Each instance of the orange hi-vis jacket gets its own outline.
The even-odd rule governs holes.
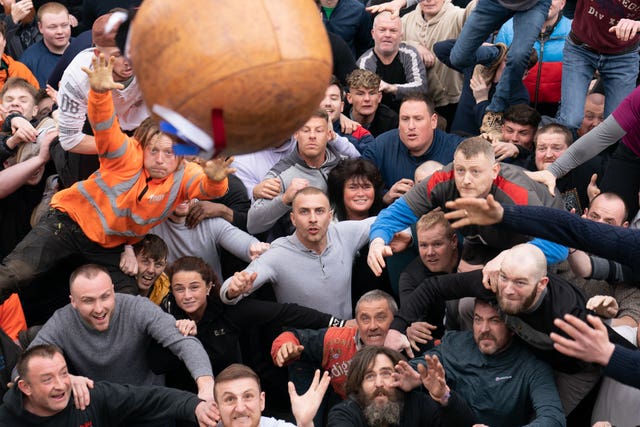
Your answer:
[[[121,131],[114,109],[110,91],[98,94],[91,89],[88,100],[88,116],[93,129],[100,162],[100,168],[84,181],[79,181],[69,188],[58,192],[52,197],[51,206],[66,213],[77,223],[89,239],[104,247],[109,248],[137,242],[153,227],[165,219],[184,200],[193,198],[212,199],[224,195],[228,188],[227,178],[219,182],[210,180],[199,165],[191,162],[179,166],[177,170],[163,179],[151,179],[143,164],[143,149],[138,140],[129,137]]]

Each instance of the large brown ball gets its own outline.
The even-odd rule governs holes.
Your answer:
[[[192,0],[188,1],[162,0],[144,0],[132,24],[130,40],[130,57],[146,103],[150,109],[157,104],[177,112],[211,136],[211,109],[222,109],[227,139],[226,153],[247,153],[279,144],[305,123],[319,105],[329,80],[332,68],[330,45],[316,5],[312,0]]]

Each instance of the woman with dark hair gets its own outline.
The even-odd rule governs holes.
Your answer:
[[[380,171],[371,161],[360,158],[342,160],[330,173],[328,179],[328,187],[329,197],[337,221],[350,220],[359,220],[374,216],[384,207],[382,200],[383,181]]]
[[[242,363],[239,345],[240,334],[247,332],[254,326],[307,328],[314,329],[345,325],[343,321],[315,310],[293,304],[283,304],[249,298],[244,299],[234,306],[222,304],[217,293],[221,284],[219,279],[208,264],[200,258],[188,256],[179,258],[166,270],[171,284],[171,291],[163,301],[160,308],[177,318],[176,326],[185,335],[193,335],[199,339],[210,358],[215,375],[231,363]],[[154,360],[155,370],[167,373],[167,384],[179,388],[190,390],[195,384],[183,365],[168,352],[154,348],[150,358]]]
[[[362,220],[375,215],[384,207],[382,200],[383,182],[381,174],[377,167],[370,161],[360,158],[342,160],[330,173],[328,179],[328,187],[329,199],[337,221],[352,220]],[[391,288],[389,278],[386,272],[378,277],[373,274],[367,263],[369,245],[363,247],[355,258],[352,273],[352,307],[354,307],[359,298],[368,291],[375,289],[379,289],[395,296]]]

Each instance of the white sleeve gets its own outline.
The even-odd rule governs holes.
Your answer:
[[[79,144],[85,135],[82,131],[86,119],[88,100],[88,94],[89,86],[87,78],[83,71],[74,67],[66,70],[59,85],[58,102],[60,112],[58,125],[59,127],[59,137],[60,143],[64,150],[70,150]]]
[[[333,147],[333,148],[341,154],[350,158],[357,158],[362,157],[360,153],[354,145],[344,136],[336,135],[337,137],[327,143]]]

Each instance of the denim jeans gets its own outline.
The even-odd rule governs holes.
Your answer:
[[[452,50],[450,59],[453,66],[459,70],[472,65],[475,58],[474,52],[478,49],[491,33],[500,27],[505,22],[513,16],[514,37],[507,56],[507,65],[496,87],[495,93],[487,109],[488,111],[501,112],[511,105],[509,101],[511,91],[518,85],[522,85],[522,81],[534,42],[539,34],[550,8],[551,0],[540,0],[530,9],[523,11],[515,11],[505,8],[496,0],[479,0],[475,10],[471,14],[463,27],[460,35]]]
[[[457,109],[450,127],[451,132],[466,136],[474,135],[478,134],[483,114],[477,113],[481,107],[477,105],[469,84],[476,64],[488,66],[495,60],[499,53],[499,49],[494,46],[480,46],[472,55],[473,63],[463,69],[456,69],[450,62],[450,53],[456,41],[452,39],[434,43],[433,52],[439,60],[449,67],[463,73],[463,85]],[[509,105],[529,102],[528,93],[523,83],[520,81],[519,85],[513,88],[509,100]],[[494,96],[495,89],[491,88],[489,95],[490,99]]]
[[[616,55],[604,55],[591,52],[582,47],[575,44],[567,37],[564,45],[563,56],[562,88],[561,103],[557,118],[559,122],[572,129],[580,128],[584,115],[584,106],[589,84],[593,77],[595,70],[598,70],[603,81],[605,92],[605,104],[604,117],[610,115],[625,97],[635,89],[639,66],[638,50],[632,52]]]
[[[123,247],[105,248],[88,239],[77,223],[72,220],[69,216],[55,209],[51,209],[0,264],[0,302],[5,299],[23,285],[27,285],[37,276],[44,275],[61,261],[70,256],[78,254],[83,256],[88,262],[104,265],[111,275],[116,291],[133,294],[137,294],[137,286],[133,277],[125,275],[119,268],[120,255]]]

